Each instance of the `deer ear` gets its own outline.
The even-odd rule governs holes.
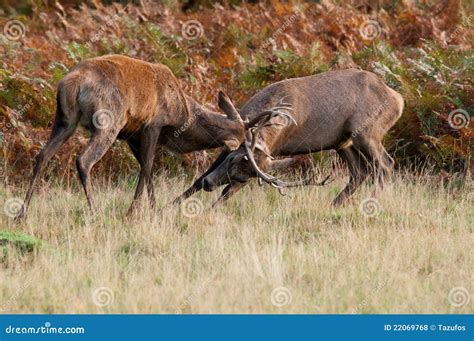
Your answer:
[[[220,91],[219,90],[218,99],[218,105],[221,110],[226,114],[229,119],[237,121],[242,120],[237,110],[230,99],[224,92]]]
[[[276,160],[272,160],[269,164],[269,170],[278,170],[286,168],[290,166],[295,163],[296,160],[293,158],[284,158],[286,159]]]
[[[228,150],[233,151],[239,148],[240,144],[240,142],[236,139],[229,139],[224,141],[224,145],[226,146]]]

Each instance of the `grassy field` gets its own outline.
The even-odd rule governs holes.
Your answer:
[[[372,194],[372,187],[363,187],[347,207],[335,209],[328,204],[345,182],[342,177],[325,188],[292,189],[286,197],[281,197],[276,190],[254,184],[240,192],[225,205],[213,210],[209,207],[218,194],[201,193],[183,205],[153,211],[145,210],[132,220],[123,219],[133,194],[131,181],[96,184],[100,212],[92,216],[88,211],[84,194],[77,188],[66,190],[63,184],[44,183],[33,200],[26,223],[15,224],[7,214],[0,214],[0,224],[4,234],[0,256],[0,311],[29,313],[474,313],[472,293],[474,255],[472,251],[474,218],[472,185],[456,188],[452,184],[444,185],[437,181],[398,175],[374,201],[365,202]],[[155,180],[159,207],[163,207],[189,184],[189,180],[157,176]],[[24,188],[1,186],[0,191],[3,206],[24,195]],[[30,243],[31,247],[19,247],[19,240]]]

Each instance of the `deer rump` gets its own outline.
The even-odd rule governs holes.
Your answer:
[[[266,173],[291,165],[293,159],[273,160],[277,156],[291,156],[335,149],[349,170],[350,176],[348,184],[334,200],[333,205],[343,204],[368,176],[372,176],[380,186],[391,173],[394,162],[383,146],[382,141],[385,135],[401,116],[403,109],[403,98],[372,73],[354,69],[327,72],[311,76],[280,81],[264,88],[250,99],[239,112],[245,118],[251,122],[247,124],[246,141],[236,150],[231,152],[223,151],[210,168],[187,190],[175,201],[181,201],[201,189],[211,191],[220,186],[227,185],[218,201],[226,200],[245,185],[249,179],[255,177],[280,189],[302,185],[320,185],[328,183],[327,178],[321,182],[308,179],[294,183],[286,183]]]

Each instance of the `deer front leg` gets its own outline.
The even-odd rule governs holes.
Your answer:
[[[232,182],[232,183],[226,186],[222,192],[221,195],[216,202],[213,203],[212,207],[214,207],[217,205],[226,201],[233,195],[243,188],[249,182]]]
[[[228,151],[222,151],[221,153],[205,173],[204,173],[196,180],[195,181],[191,187],[190,187],[172,202],[174,204],[179,204],[186,199],[203,188],[202,181],[205,177],[216,169],[225,159],[229,153]]]

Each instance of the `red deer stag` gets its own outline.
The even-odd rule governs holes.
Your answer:
[[[320,182],[308,179],[292,183],[287,183],[267,173],[270,171],[283,168],[291,164],[295,159],[289,158],[274,161],[273,156],[287,156],[311,153],[325,150],[336,149],[338,154],[349,168],[350,176],[348,184],[334,200],[333,205],[339,205],[346,201],[370,174],[383,185],[383,179],[391,173],[394,162],[382,145],[383,137],[401,116],[404,104],[402,96],[387,86],[375,75],[369,72],[353,69],[326,72],[306,77],[285,80],[268,86],[259,92],[244,105],[241,111],[241,116],[252,120],[245,125],[248,130],[246,140],[236,151],[222,153],[209,170],[174,202],[179,202],[201,189],[211,191],[218,186],[227,185],[218,201],[226,200],[245,185],[251,177],[256,177],[280,189],[305,185],[322,185],[327,183],[327,178]]]
[[[87,60],[80,63],[71,70],[58,85],[57,96],[57,109],[50,138],[38,156],[24,204],[17,219],[25,217],[37,179],[44,165],[69,138],[79,124],[91,131],[91,138],[83,153],[77,159],[77,169],[90,206],[93,211],[95,205],[90,176],[91,169],[103,156],[117,138],[125,139],[141,167],[139,178],[130,213],[140,198],[146,185],[151,205],[155,200],[151,173],[157,143],[174,151],[183,153],[226,145],[230,149],[236,149],[243,142],[245,132],[244,123],[226,95],[219,93],[219,106],[227,116],[206,109],[191,98],[184,95],[173,73],[165,65],[149,63],[120,55],[108,55]]]

